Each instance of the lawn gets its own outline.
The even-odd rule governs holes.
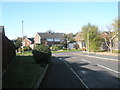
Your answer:
[[[40,65],[36,63],[32,56],[16,56],[10,64],[6,71],[3,75],[2,80],[2,84],[3,88],[32,88],[36,81],[40,76],[43,72],[45,68],[46,67],[41,67]]]
[[[50,51],[53,53],[65,52],[69,52],[78,51],[82,51],[79,49],[72,49],[68,50],[65,50],[61,51],[63,50],[57,51]],[[30,52],[25,52],[23,53],[16,53],[17,56],[24,56],[22,55],[27,56],[32,56],[32,53]]]

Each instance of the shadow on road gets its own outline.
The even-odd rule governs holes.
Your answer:
[[[97,70],[97,66],[95,65],[93,65],[94,69],[95,70],[87,68],[86,66],[89,66],[90,63],[80,63],[80,61],[74,61],[70,62],[69,59],[73,57],[71,56],[60,56],[62,57],[58,56],[60,57],[52,57],[50,64],[44,79],[43,80],[42,84],[39,86],[42,88],[52,88],[50,87],[55,88],[82,88],[85,86],[81,83],[78,84],[79,81],[73,72],[69,72],[71,71],[69,67],[64,63],[60,60],[65,60],[73,69],[77,74],[89,88],[112,88],[117,89],[120,85],[120,80],[116,77],[113,76],[108,72],[104,70]]]
[[[120,81],[119,76],[117,77],[114,76],[109,72],[105,70],[98,69],[98,66],[96,65],[91,65],[92,67],[89,66],[90,63],[83,63],[82,61],[82,63],[79,61],[72,61],[72,62],[63,58],[63,60],[65,60],[72,68],[79,76],[86,84],[89,88],[120,88]]]

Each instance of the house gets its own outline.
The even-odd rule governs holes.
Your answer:
[[[83,37],[83,33],[82,32],[78,32],[76,36],[74,38],[76,42],[79,46],[80,49],[86,48],[85,42]]]
[[[30,46],[33,50],[34,46],[34,38],[25,38],[22,42],[22,47],[26,46]]]
[[[65,40],[65,38],[64,33],[49,33],[51,32],[45,33],[39,33],[39,32],[35,35],[34,40],[34,44],[44,44],[49,46],[56,45],[63,45],[63,44]]]

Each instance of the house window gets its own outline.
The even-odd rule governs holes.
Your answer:
[[[47,39],[47,41],[53,41],[53,39]]]
[[[54,39],[54,41],[62,41],[59,39]]]

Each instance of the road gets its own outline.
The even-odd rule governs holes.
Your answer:
[[[68,65],[74,70],[72,71],[76,73],[76,77],[80,78],[83,82],[88,88],[118,88],[120,85],[120,80],[119,76],[120,72],[118,68],[119,64],[119,62],[117,61],[111,61],[108,59],[96,58],[82,55],[78,52],[69,52],[65,53],[54,53],[53,56],[57,58],[59,59],[57,60],[61,60],[68,64]]]

